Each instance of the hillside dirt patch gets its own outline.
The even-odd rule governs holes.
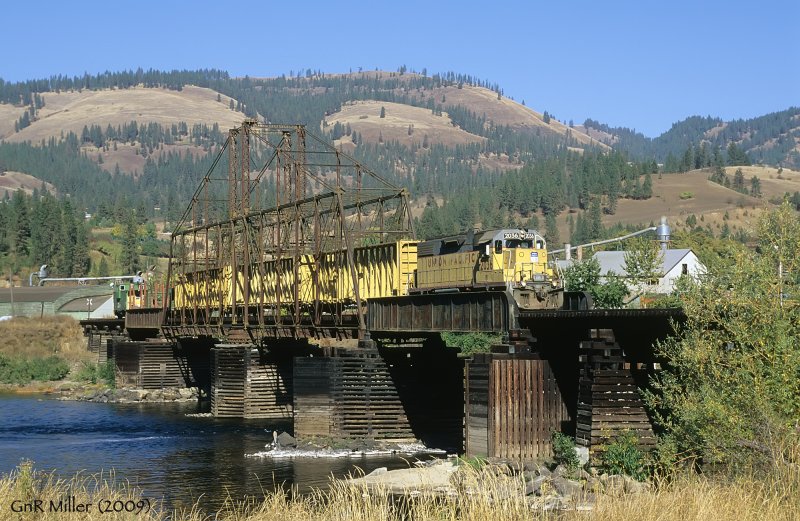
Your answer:
[[[36,189],[41,189],[43,185],[49,193],[56,194],[56,189],[52,184],[44,182],[36,177],[24,173],[13,171],[0,171],[0,198],[6,193],[10,194],[20,189],[29,195]]]
[[[687,229],[686,220],[691,214],[696,217],[700,226],[709,227],[718,235],[726,224],[732,233],[740,229],[753,234],[759,216],[773,205],[768,200],[787,191],[800,190],[800,175],[784,168],[784,174],[788,179],[769,179],[769,172],[777,170],[761,167],[743,167],[747,188],[755,171],[761,180],[763,196],[757,199],[709,181],[710,170],[696,170],[681,174],[664,174],[660,180],[657,175],[652,177],[654,197],[646,200],[619,199],[616,215],[603,215],[603,224],[609,226],[617,223],[649,226],[650,222],[657,224],[662,216],[666,216],[674,230]],[[566,212],[559,216],[559,227],[563,237],[567,236]],[[731,177],[737,167],[730,167],[727,172]]]
[[[800,190],[800,172],[783,167],[779,175],[777,167],[760,166],[732,167],[726,167],[726,174],[732,179],[737,169],[741,169],[744,175],[745,181],[745,186],[749,188],[752,177],[757,176],[760,182],[764,199],[781,198],[787,191],[791,194]]]
[[[90,90],[41,93],[46,105],[39,111],[37,120],[20,132],[13,133],[13,120],[11,120],[11,135],[3,134],[6,141],[13,142],[29,141],[36,144],[51,137],[59,138],[62,134],[71,131],[80,136],[84,126],[98,125],[104,130],[109,125],[114,127],[133,121],[141,124],[155,122],[168,127],[183,121],[190,125],[201,122],[210,125],[216,122],[223,131],[239,125],[244,118],[242,113],[230,110],[229,105],[230,98],[223,96],[217,102],[217,92],[210,89],[190,86],[186,86],[180,91],[157,88],[138,88],[91,91]],[[0,108],[0,116],[8,125],[6,115]]]
[[[14,130],[15,124],[27,109],[27,106],[16,106],[5,103],[0,103],[0,139],[14,134]]]
[[[413,144],[421,148],[427,135],[429,144],[442,144],[446,146],[462,145],[484,141],[482,137],[471,134],[454,125],[446,112],[437,117],[429,109],[396,103],[377,101],[359,101],[343,105],[342,109],[327,118],[328,128],[338,123],[344,126],[348,124],[367,142],[378,142],[381,136],[384,142],[396,141],[409,147]],[[336,142],[336,144],[352,142],[350,137],[346,136]],[[385,108],[385,118],[380,118],[381,108]],[[412,127],[411,136],[407,131]]]
[[[90,158],[98,162],[99,156],[103,158],[102,168],[110,173],[114,173],[118,164],[120,172],[133,175],[137,177],[142,174],[148,156],[157,161],[158,158],[171,152],[176,152],[183,157],[190,153],[197,157],[203,157],[208,153],[201,146],[176,144],[172,145],[164,145],[159,149],[154,150],[152,154],[142,155],[140,147],[128,144],[118,143],[117,150],[110,149],[106,151],[93,146],[87,146],[81,147]]]
[[[505,125],[520,129],[540,129],[563,136],[569,134],[579,143],[583,145],[595,145],[604,148],[609,148],[577,128],[572,128],[552,118],[548,124],[544,122],[543,114],[504,96],[497,98],[497,93],[485,88],[465,85],[460,89],[456,87],[441,87],[433,90],[435,99],[440,103],[443,95],[446,102],[441,105],[463,105],[480,117],[484,115],[498,125]]]

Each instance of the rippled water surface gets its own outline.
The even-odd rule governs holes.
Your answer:
[[[273,429],[284,430],[289,426],[270,420],[233,420],[185,416],[198,411],[196,407],[177,404],[107,404],[60,401],[40,396],[24,396],[0,394],[0,472],[8,473],[24,459],[31,459],[38,470],[56,470],[62,477],[70,477],[80,470],[93,473],[114,468],[117,476],[139,486],[148,498],[163,499],[170,508],[188,506],[199,500],[203,509],[216,509],[229,493],[231,498],[262,497],[262,490],[271,490],[277,485],[296,485],[300,491],[327,486],[331,475],[341,477],[360,468],[368,473],[378,467],[405,468],[409,464],[400,456],[362,456],[343,458],[304,458],[278,459],[245,457],[264,450],[265,444],[271,442]]]

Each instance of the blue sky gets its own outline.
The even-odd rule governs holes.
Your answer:
[[[221,68],[234,75],[273,76],[308,68],[330,72],[377,68],[395,70],[402,65],[429,73],[451,71],[467,73],[500,84],[506,94],[540,111],[547,110],[559,119],[581,122],[588,117],[616,126],[628,126],[653,137],[669,129],[672,123],[694,114],[719,116],[725,119],[746,118],[800,105],[800,0],[724,1],[582,1],[443,2],[414,0],[387,2],[362,0],[285,2],[239,0],[235,2],[142,0],[128,3],[102,2],[12,2],[3,7],[0,77],[8,81],[136,68]]]

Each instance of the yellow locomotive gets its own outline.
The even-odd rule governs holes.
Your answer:
[[[560,307],[563,293],[555,280],[552,267],[548,263],[546,241],[537,231],[528,229],[500,229],[481,232],[471,231],[465,234],[423,241],[417,245],[417,265],[415,283],[411,293],[451,291],[505,290],[510,292],[518,306],[523,309],[535,309]]]

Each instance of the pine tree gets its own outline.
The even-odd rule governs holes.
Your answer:
[[[385,118],[386,113],[385,108],[386,107],[382,106],[380,112],[380,118]]]
[[[590,239],[595,240],[601,238],[603,235],[604,230],[602,222],[600,203],[598,198],[593,198],[590,204],[589,215],[589,225]]]
[[[106,277],[110,275],[109,266],[104,255],[101,259],[97,268],[97,276],[102,277]]]
[[[735,171],[734,178],[732,188],[737,191],[741,192],[745,192],[745,183],[743,171],[739,168]]]
[[[652,183],[652,179],[650,173],[645,174],[645,179],[641,189],[641,199],[648,199],[652,197],[653,193]]]
[[[136,272],[140,265],[138,239],[136,219],[133,211],[128,211],[123,224],[122,248],[120,265],[123,271],[131,274]]]
[[[81,222],[76,222],[76,230],[74,252],[72,268],[72,276],[77,277],[81,277],[87,275],[90,265],[88,231],[86,225]]]
[[[760,197],[762,196],[760,179],[756,176],[753,176],[751,179],[750,195],[754,197]]]
[[[29,242],[31,234],[30,221],[28,205],[28,198],[21,190],[17,190],[12,197],[12,209],[13,215],[12,226],[14,237],[13,246],[13,250],[17,257],[26,257],[29,253]]]
[[[545,236],[548,242],[552,245],[556,245],[560,244],[560,236],[557,225],[556,217],[554,213],[548,213],[545,217]]]
[[[575,230],[575,222],[573,217],[571,213],[567,217],[568,232],[568,236],[570,240],[574,236]]]
[[[77,276],[73,272],[76,262],[76,245],[78,241],[78,223],[76,220],[73,209],[68,200],[62,205],[61,223],[62,221],[61,235],[62,237],[61,246],[54,260],[57,268],[60,273],[66,276]],[[87,250],[86,255],[89,255]]]

